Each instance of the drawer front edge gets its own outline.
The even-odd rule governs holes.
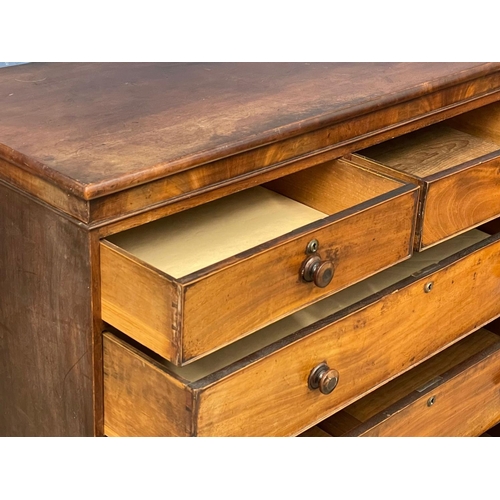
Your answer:
[[[179,362],[181,355],[179,334],[183,292],[182,288],[167,279],[159,272],[131,258],[118,248],[108,242],[100,242],[101,290],[101,313],[103,321],[126,333],[147,347],[175,363]]]
[[[500,215],[500,152],[495,152],[490,158],[469,168],[458,167],[447,175],[428,180],[423,207],[420,249],[426,248],[486,222]]]
[[[145,360],[139,352],[111,334],[105,332],[103,341],[104,357],[104,412],[105,434],[111,436],[192,436],[192,393],[187,386],[175,378],[170,376],[150,362]]]
[[[384,411],[384,415],[377,415],[345,436],[406,436],[410,437],[423,436],[448,436],[453,437],[478,436],[500,421],[500,349],[498,344],[485,352],[481,353],[448,374],[444,374],[441,382],[419,393],[416,392]],[[432,397],[433,403],[427,404]]]

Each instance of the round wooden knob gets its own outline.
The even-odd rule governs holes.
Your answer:
[[[326,363],[322,363],[311,371],[308,382],[309,388],[313,390],[319,389],[321,393],[326,395],[331,393],[336,387],[338,383],[339,379],[339,372],[334,369],[330,369]]]
[[[334,268],[333,263],[329,260],[322,261],[318,255],[312,255],[306,259],[302,265],[301,272],[302,278],[307,282],[314,282],[315,285],[321,288],[325,287],[331,282],[334,275]]]

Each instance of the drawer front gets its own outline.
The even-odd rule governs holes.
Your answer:
[[[500,315],[500,234],[448,259],[353,306],[305,328],[199,380],[188,382],[149,357],[110,334],[105,334],[104,345],[105,397],[105,424],[108,435],[198,435],[202,436],[251,435],[295,435],[424,360]],[[339,381],[333,392],[327,395],[309,387],[309,378],[313,369],[323,363],[338,371]]]
[[[346,164],[339,172],[346,178],[344,196],[355,196],[358,204],[243,252],[189,275],[177,279],[146,263],[108,240],[101,243],[102,319],[176,365],[181,365],[203,356],[404,259],[411,255],[418,189]],[[328,206],[328,200],[321,204],[328,194],[328,182],[338,171],[314,176],[315,166],[309,174],[307,199],[313,207],[331,213],[335,207]],[[309,283],[303,279],[306,261],[320,264],[316,274],[312,273]],[[309,244],[316,240],[318,250],[310,250]],[[325,195],[318,195],[320,188],[327,191]],[[333,278],[328,283],[328,273],[333,273]],[[357,189],[348,189],[355,182]],[[368,196],[368,201],[359,202]]]
[[[479,159],[467,167],[461,166],[449,172],[447,176],[429,180],[422,209],[422,226],[420,242],[422,248],[429,247],[459,233],[483,223],[500,215],[500,152]]]
[[[407,373],[330,418],[320,424],[321,430],[335,436],[469,436],[478,436],[500,421],[500,336],[482,329],[444,352],[420,366]],[[447,362],[452,366],[449,370],[434,377],[419,387],[424,369],[430,373],[442,364]],[[405,396],[383,409],[380,408],[386,400],[390,401],[406,389],[410,389]],[[379,411],[365,421],[364,415],[373,413],[374,409]],[[464,354],[467,359],[461,360],[460,354]],[[479,352],[475,353],[476,347],[482,347]]]
[[[479,225],[500,215],[500,144],[498,133],[485,134],[467,127],[467,118],[462,116],[460,122],[446,122],[442,125],[435,125],[424,130],[418,131],[368,149],[355,156],[360,165],[366,165],[403,180],[417,183],[422,186],[419,215],[415,243],[417,250],[422,250]],[[495,125],[500,129],[500,118]],[[496,109],[500,117],[500,108]]]

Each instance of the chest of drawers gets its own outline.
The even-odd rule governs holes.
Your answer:
[[[428,434],[479,434],[500,420],[495,320],[500,312],[500,133],[500,65],[491,63],[406,64],[35,64],[4,69],[0,75],[0,260],[0,435],[293,436],[319,424],[324,435],[401,434],[414,419],[424,422],[409,432]],[[424,384],[423,399],[437,378],[440,392],[432,406],[442,424],[427,424],[414,407],[421,400],[410,393]],[[450,412],[467,376],[476,381],[460,414]],[[377,399],[385,400],[398,418],[386,419]],[[393,385],[410,390],[408,398]]]

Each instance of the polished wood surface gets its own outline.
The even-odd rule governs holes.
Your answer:
[[[91,289],[91,274],[89,260],[89,234],[69,220],[62,217],[50,209],[0,184],[0,431],[0,436],[94,436],[94,349],[92,332]]]
[[[291,136],[378,108],[413,98],[499,69],[500,65],[491,63],[375,63],[367,64],[345,63],[256,63],[130,63],[98,64],[36,63],[4,69],[0,75],[0,89],[2,112],[0,131],[4,156],[19,152],[29,168],[37,171],[43,164],[47,170],[46,175],[89,196],[102,194],[184,169],[194,165]]]
[[[196,203],[193,195],[221,197],[220,188],[234,192],[245,183],[249,187],[279,176],[278,169],[284,174],[326,161],[497,100],[500,96],[500,65],[491,63],[435,63],[221,64],[40,64],[5,68],[0,75],[2,114],[0,121],[0,156],[10,164],[0,176],[85,223],[95,226],[183,200]],[[47,191],[35,186],[45,183]],[[55,185],[59,190],[51,189],[46,183]]]
[[[33,175],[22,169],[14,168],[12,164],[0,157],[0,179],[11,186],[25,191],[34,197],[43,201],[54,207],[58,207],[64,214],[69,214],[78,220],[83,221],[89,220],[90,214],[90,208],[88,202],[79,198],[73,196],[67,192],[64,188],[57,186],[50,181]]]
[[[112,194],[90,200],[88,222],[91,227],[102,228],[113,220],[123,228],[138,226],[140,220],[154,220],[164,215],[182,210],[187,206],[197,206],[210,199],[215,199],[339,157],[454,116],[498,100],[500,96],[500,73],[494,73],[476,81],[461,84],[386,108],[375,110],[369,114],[345,120],[327,127],[219,160]]]
[[[177,279],[151,265],[160,261],[143,262],[118,246],[122,240],[127,248],[128,238],[120,235],[102,243],[101,263],[102,295],[102,318],[107,322],[174,363],[182,364],[204,355],[348,286],[408,257],[412,247],[417,195],[416,186],[406,186],[362,169],[357,176],[358,186],[353,190],[351,171],[357,168],[338,161],[315,167],[300,184],[309,186],[306,193],[297,193],[302,204],[310,197],[314,206],[325,195],[324,188],[339,183],[343,195],[333,202],[324,202],[323,211],[341,210],[280,237],[273,239],[186,276]],[[334,277],[324,289],[303,281],[300,272],[307,255],[306,246],[313,238],[319,242],[318,256],[334,265]],[[151,251],[138,253],[144,258],[162,249],[159,235],[140,229],[133,230],[138,239],[146,234]],[[294,194],[280,184],[275,186],[293,199]],[[189,212],[180,215],[189,226]],[[196,245],[184,254],[200,252]],[[352,193],[354,205],[346,203]],[[152,227],[169,224],[168,219]],[[248,229],[248,224],[242,223],[242,229]],[[148,276],[154,284],[149,287]],[[268,217],[272,218],[272,211],[268,210]],[[213,232],[209,237],[218,238]]]
[[[105,353],[105,407],[111,404],[120,406],[105,422],[117,435],[133,435],[144,432],[156,435],[171,435],[170,420],[177,417],[164,411],[164,398],[151,399],[151,391],[169,391],[173,379],[187,387],[188,406],[193,409],[185,426],[195,435],[292,435],[345,406],[401,373],[409,369],[499,315],[500,309],[496,296],[500,289],[499,273],[500,234],[480,242],[431,267],[322,320],[312,324],[236,361],[226,360],[230,364],[212,373],[199,373],[193,381],[186,380],[184,368],[175,371],[110,334],[105,335],[105,344],[114,346],[113,361]],[[333,393],[327,396],[308,388],[307,380],[312,369],[323,361],[340,372],[340,381]],[[129,415],[135,412],[149,413],[148,424],[142,431],[119,415]],[[432,292],[426,293],[425,284],[433,282]]]
[[[414,391],[422,392],[426,386],[433,387],[439,382],[438,378],[457,365],[464,362],[471,357],[494,344],[498,344],[500,339],[497,335],[490,333],[487,329],[483,328],[445,350],[373,392],[368,396],[356,402],[344,410],[361,422],[365,422],[388,407]]]
[[[478,436],[500,421],[500,397],[497,365],[500,359],[500,336],[482,329],[442,352],[319,424],[320,428],[333,436]]]
[[[427,200],[423,211],[422,224],[423,229],[421,241],[422,248],[428,247],[441,241],[496,217],[500,216],[500,199],[498,195],[500,188],[500,151],[484,156],[477,160],[464,165],[464,169],[459,169],[440,179],[431,179],[427,191]]]

